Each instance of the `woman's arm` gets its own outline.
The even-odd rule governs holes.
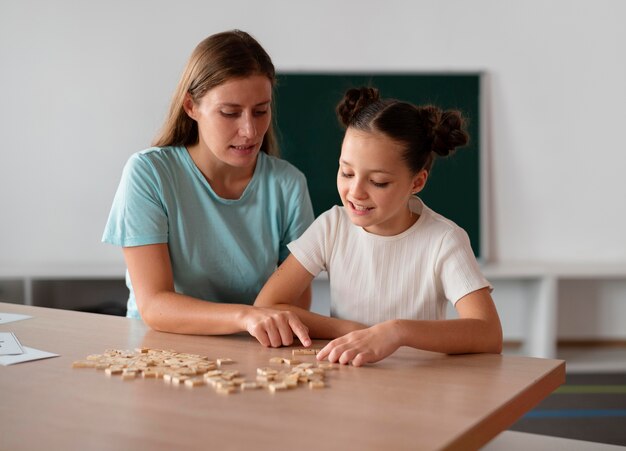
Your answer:
[[[139,311],[145,323],[155,330],[175,333],[205,335],[219,335],[247,331],[265,346],[292,345],[294,332],[305,347],[311,344],[306,327],[294,313],[254,307],[240,304],[223,304],[201,300],[175,292],[169,252],[166,244],[149,245],[123,248],[125,258]]]
[[[351,362],[356,366],[381,360],[397,350],[401,346],[409,346],[420,349],[451,354],[470,353],[500,353],[502,349],[502,332],[499,317],[487,287],[468,294],[456,302],[456,308],[461,318],[448,320],[392,320],[381,323],[364,330],[354,332],[334,340],[318,353],[318,358],[346,364]]]
[[[304,306],[297,301],[302,298],[303,293],[310,289],[313,276],[299,262],[293,255],[289,255],[287,258],[268,280],[255,301],[254,307],[268,307],[296,313],[309,330],[309,335],[314,338],[330,339],[339,337],[353,331],[367,327],[358,323],[324,316],[309,311],[310,301],[308,306]]]

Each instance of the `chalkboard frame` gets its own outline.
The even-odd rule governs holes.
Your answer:
[[[384,98],[395,98],[417,104],[432,104],[444,109],[456,109],[461,111],[467,120],[467,129],[470,136],[469,144],[450,157],[437,160],[424,190],[419,195],[430,208],[455,222],[467,231],[475,254],[478,259],[484,259],[485,234],[483,181],[481,181],[484,155],[482,141],[481,73],[377,73],[349,72],[343,73],[317,72],[292,72],[284,71],[278,73],[274,101],[274,111],[282,157],[295,165],[306,175],[316,217],[337,203],[341,204],[336,188],[336,176],[341,143],[344,131],[337,121],[334,108],[348,88],[366,85],[378,88]]]

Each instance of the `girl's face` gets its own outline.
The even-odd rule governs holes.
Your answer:
[[[219,166],[227,166],[239,168],[254,168],[259,150],[271,121],[272,86],[269,79],[261,74],[248,77],[230,80],[211,89],[196,103],[188,96],[185,101],[184,108],[188,115],[197,122],[200,147],[208,149],[208,157]]]
[[[411,195],[422,190],[427,178],[427,172],[423,170],[413,175],[402,158],[403,146],[380,133],[359,131],[348,127],[343,141],[337,180],[338,190],[344,206],[354,224],[373,234],[389,236],[396,235],[409,228],[418,217],[410,212],[408,202]]]

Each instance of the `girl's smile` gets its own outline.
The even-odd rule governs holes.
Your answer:
[[[415,175],[411,173],[402,157],[403,145],[378,132],[367,132],[348,128],[343,142],[337,181],[338,190],[344,206],[354,224],[373,234],[390,236],[399,234],[410,227],[417,219],[417,215],[412,214],[408,206],[409,198],[424,187],[428,173],[423,170]]]
[[[373,210],[374,208],[375,207],[370,207],[364,206],[348,201],[350,206],[352,209],[354,214],[356,215],[363,216],[369,214],[369,212]]]

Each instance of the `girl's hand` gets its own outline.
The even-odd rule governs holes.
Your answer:
[[[290,346],[293,342],[293,335],[295,334],[304,347],[311,346],[311,340],[308,333],[308,329],[294,312],[255,307],[250,307],[246,312],[243,318],[244,328],[264,346],[270,347]]]
[[[347,364],[351,362],[355,366],[360,366],[366,363],[371,363],[379,361],[396,351],[400,345],[400,340],[397,332],[393,327],[393,323],[388,321],[373,326],[365,329],[355,331],[334,340],[327,344],[317,355],[317,360],[323,360],[327,358],[330,362],[338,362],[342,364]]]

